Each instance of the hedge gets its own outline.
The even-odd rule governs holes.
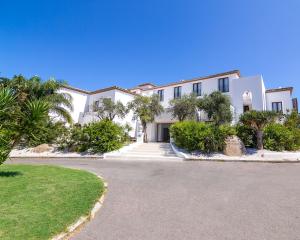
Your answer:
[[[226,125],[217,126],[215,125],[202,122],[188,121],[184,121],[182,122],[178,122],[172,125],[170,129],[171,136],[178,147],[185,149],[189,151],[199,151],[209,153],[223,150],[226,138],[231,135],[235,135],[235,130],[233,127]]]

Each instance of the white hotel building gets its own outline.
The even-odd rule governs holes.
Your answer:
[[[93,104],[103,98],[110,98],[114,101],[120,101],[125,105],[132,100],[138,94],[149,96],[153,94],[159,94],[162,106],[166,109],[169,107],[169,101],[175,98],[179,98],[185,94],[189,94],[193,92],[200,98],[215,91],[220,91],[229,96],[231,100],[231,107],[234,118],[234,122],[238,121],[240,115],[244,112],[250,110],[266,110],[281,111],[285,114],[290,112],[294,109],[298,110],[297,98],[292,99],[293,87],[288,87],[273,89],[266,89],[261,75],[248,77],[241,76],[238,70],[233,71],[226,72],[208,76],[185,80],[164,85],[156,85],[149,83],[141,84],[131,89],[125,89],[115,86],[94,91],[87,91],[67,86],[60,91],[70,93],[73,98],[73,103],[74,109],[71,114],[75,123],[85,124],[92,121],[97,121],[96,113],[93,110]],[[158,141],[169,141],[169,126],[177,120],[172,118],[169,113],[166,111],[164,113],[156,117],[155,121],[147,127],[148,140],[153,142]],[[142,139],[141,127],[138,121],[133,119],[133,115],[131,112],[123,119],[115,119],[115,121],[121,124],[128,124],[132,127],[131,136],[137,138],[138,140]],[[199,111],[199,120],[207,120],[205,113]]]

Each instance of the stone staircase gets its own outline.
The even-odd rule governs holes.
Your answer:
[[[110,159],[127,160],[139,160],[160,161],[178,161],[182,160],[182,159],[176,156],[169,143],[140,143],[138,144],[134,144],[132,148],[130,148],[127,150],[122,152],[118,152],[110,154],[104,158]]]

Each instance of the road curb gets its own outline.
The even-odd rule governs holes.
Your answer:
[[[212,158],[208,158],[202,157],[196,158],[191,157],[187,154],[183,153],[174,143],[170,143],[173,150],[177,156],[182,158],[184,162],[185,161],[196,161],[215,162],[235,162],[254,163],[300,163],[300,160],[296,159],[279,159],[275,160],[269,159],[264,159],[262,158],[258,159],[252,158],[254,159],[248,158],[250,159],[230,159]]]
[[[67,239],[77,231],[85,225],[85,224],[93,219],[98,211],[100,210],[103,205],[105,196],[107,192],[108,185],[105,181],[103,177],[99,175],[95,175],[103,182],[104,186],[104,190],[100,198],[99,198],[90,212],[87,216],[82,216],[74,223],[72,225],[68,226],[66,231],[59,234],[50,239],[52,240],[63,240]]]
[[[197,158],[187,158],[183,160],[189,162],[197,161],[210,162],[236,162],[253,163],[296,163],[294,164],[300,163],[300,161],[298,160],[257,160],[259,159],[255,160],[256,159],[252,160],[235,160],[213,159],[208,159],[202,158],[204,159],[199,158],[195,159]]]

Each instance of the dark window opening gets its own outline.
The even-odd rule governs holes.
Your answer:
[[[164,90],[158,90],[159,101],[164,101]]]
[[[219,87],[219,91],[222,92],[229,92],[229,78],[227,77],[225,78],[220,78],[218,81]]]
[[[194,83],[193,86],[193,93],[197,95],[195,96],[201,96],[202,94],[202,88],[201,90],[202,86],[201,82],[199,83]]]
[[[282,102],[273,102],[272,105],[272,111],[279,113],[282,112]]]
[[[174,99],[182,98],[181,97],[181,86],[177,86],[179,87],[174,87]]]

